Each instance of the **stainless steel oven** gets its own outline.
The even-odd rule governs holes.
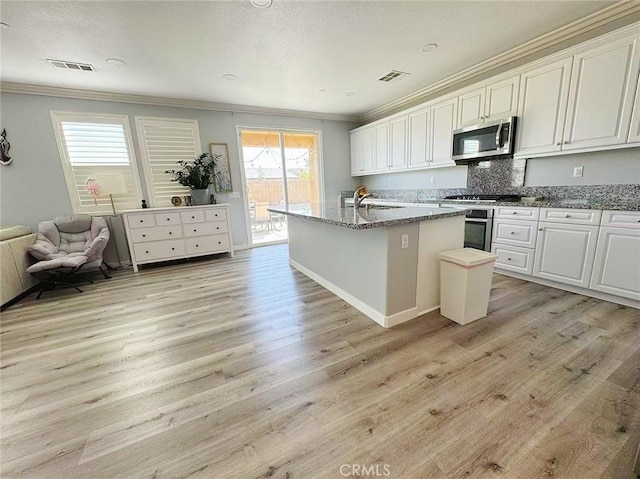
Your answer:
[[[464,247],[474,248],[486,251],[490,251],[491,245],[493,218],[493,207],[488,206],[484,206],[469,205],[465,206],[458,204],[449,204],[443,203],[440,207],[462,209],[466,210]]]

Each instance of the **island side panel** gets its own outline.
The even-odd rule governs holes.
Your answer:
[[[417,310],[416,299],[419,237],[420,223],[412,223],[385,228],[387,236],[387,255],[388,259],[387,280],[387,291],[386,326],[391,326],[416,317]],[[408,241],[408,248],[402,248],[402,235],[407,235]]]
[[[308,275],[323,285],[383,326],[386,309],[387,268],[387,237],[385,228],[379,228],[356,230],[291,216],[288,218],[289,240],[289,256],[293,266],[300,265],[318,278]]]
[[[423,221],[420,225],[418,252],[417,283],[416,299],[417,303],[417,311],[419,315],[435,310],[440,306],[440,261],[437,257],[437,253],[463,248],[464,240],[465,216],[458,216],[431,221]]]

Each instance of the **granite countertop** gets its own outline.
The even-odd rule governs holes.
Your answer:
[[[305,209],[278,207],[271,207],[267,209],[274,213],[278,213],[357,230],[385,227],[458,216],[464,216],[464,210],[453,210],[446,208],[440,208],[435,205],[431,208],[419,207],[393,207],[386,209],[367,208],[363,207],[356,209],[352,207],[339,208],[335,205],[323,203],[316,203]]]
[[[455,201],[442,198],[435,198],[431,199],[420,199],[415,204],[432,204],[436,205],[445,204],[450,205],[471,206],[475,205],[494,206],[533,207],[558,208],[579,209],[610,210],[633,211],[640,211],[640,199],[636,201],[613,200],[609,201],[601,199],[560,199],[546,198],[539,201],[477,201],[473,200],[463,201]],[[403,201],[386,198],[382,198],[378,200],[382,203],[392,203],[396,202],[400,203]],[[377,199],[372,199],[371,202],[375,204]]]

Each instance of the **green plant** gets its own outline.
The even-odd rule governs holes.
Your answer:
[[[182,160],[177,162],[183,168],[180,170],[166,170],[165,173],[173,175],[173,179],[170,181],[176,182],[191,189],[205,189],[209,187],[215,174],[214,169],[217,161],[222,155],[212,155],[209,153],[203,153],[191,162]]]

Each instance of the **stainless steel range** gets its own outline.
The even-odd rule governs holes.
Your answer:
[[[447,196],[440,206],[466,210],[465,235],[464,246],[481,250],[490,251],[493,219],[493,208],[492,204],[501,201],[515,202],[520,200],[520,196],[516,195],[458,195],[454,196]],[[468,206],[463,206],[464,202]]]

